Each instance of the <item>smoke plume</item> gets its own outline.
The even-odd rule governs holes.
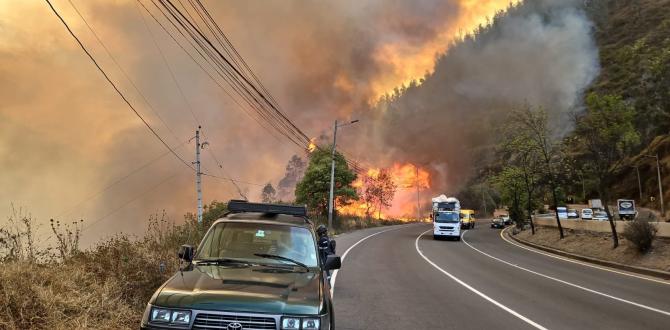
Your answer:
[[[557,125],[565,126],[561,116],[578,105],[579,93],[597,73],[597,54],[591,35],[591,25],[578,7],[579,1],[529,0],[495,20],[492,27],[454,44],[452,40],[484,23],[498,11],[509,8],[509,0],[339,1],[270,0],[266,1],[203,1],[214,17],[292,120],[311,136],[329,135],[334,119],[359,118],[360,123],[344,128],[338,138],[338,147],[366,165],[387,166],[397,162],[412,162],[430,168],[436,190],[452,191],[469,176],[474,151],[491,143],[490,131],[511,106],[525,101],[546,106],[555,116]],[[195,208],[194,174],[161,147],[103,79],[43,2],[0,1],[0,165],[0,219],[5,219],[11,201],[30,210],[44,224],[53,216],[65,221],[82,218],[90,228],[83,234],[86,242],[119,230],[141,234],[149,214],[164,210],[175,223]],[[194,144],[189,141],[200,123],[211,149],[202,151],[204,171],[221,177],[230,175],[238,180],[251,199],[258,199],[264,182],[278,182],[286,173],[286,161],[300,150],[257,125],[190,60],[132,0],[100,2],[73,0],[153,107],[148,107],[86,28],[67,1],[53,1],[74,30],[137,108],[186,161],[194,161]],[[238,198],[237,189],[225,180],[204,177],[205,201]],[[425,74],[425,81],[391,100],[376,103],[380,97]],[[159,51],[163,52],[181,86],[185,100],[173,82]]]
[[[598,53],[592,35],[592,24],[577,6],[579,1],[528,0],[495,18],[488,28],[481,29],[457,42],[443,55],[437,59],[434,73],[426,76],[420,85],[412,84],[397,95],[385,99],[372,109],[359,114],[375,124],[366,134],[364,146],[379,146],[372,154],[391,162],[408,162],[425,165],[434,171],[434,191],[455,193],[471,176],[477,161],[485,160],[491,156],[497,125],[503,121],[510,110],[524,103],[545,107],[550,115],[551,125],[563,133],[571,128],[570,113],[579,109],[581,92],[591,83],[598,73]]]

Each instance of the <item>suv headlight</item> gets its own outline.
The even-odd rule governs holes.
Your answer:
[[[150,322],[161,323],[178,326],[185,326],[190,325],[191,311],[179,310],[174,310],[163,308],[152,308],[149,320]]]
[[[320,318],[316,317],[300,317],[288,316],[286,317],[282,317],[281,322],[281,330],[317,330],[321,329],[320,326]]]
[[[302,329],[305,330],[316,330],[320,329],[320,319],[316,318],[303,318],[302,321]]]
[[[299,330],[300,328],[300,318],[294,317],[283,317],[282,320],[282,325],[281,329],[284,330]]]
[[[154,308],[151,313],[151,316],[150,321],[155,322],[170,322],[171,318],[171,311],[166,309]]]
[[[190,320],[191,312],[189,311],[173,311],[172,314],[171,319],[171,323],[175,324],[184,325],[188,325],[190,324]]]

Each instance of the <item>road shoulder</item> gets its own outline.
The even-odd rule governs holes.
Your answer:
[[[600,266],[602,266],[642,275],[649,276],[665,280],[670,280],[670,272],[643,267],[628,265],[612,261],[591,257],[569,252],[528,241],[509,233],[509,227],[500,233],[504,240],[507,236],[507,238],[531,248],[539,250],[563,257]]]

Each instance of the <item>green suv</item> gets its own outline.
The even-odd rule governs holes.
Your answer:
[[[251,330],[257,329],[298,330],[334,329],[334,316],[330,285],[325,272],[340,268],[340,257],[333,255],[320,257],[314,226],[308,218],[305,207],[252,203],[232,200],[228,205],[229,213],[212,224],[197,249],[187,245],[182,246],[178,254],[182,262],[182,268],[156,291],[147,305],[141,324],[141,329],[206,329]]]

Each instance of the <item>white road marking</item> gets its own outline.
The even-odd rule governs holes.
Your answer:
[[[469,290],[509,313],[527,323],[537,329],[541,329],[546,330],[546,328],[541,325],[522,315],[508,307],[484,294],[443,269],[437,265],[425,256],[419,247],[418,242],[421,237],[428,232],[433,229],[431,229],[422,233],[416,238],[415,242],[415,246],[416,250],[422,258],[435,268]]]
[[[367,239],[372,237],[392,230],[396,230],[405,227],[405,225],[399,225],[399,226],[383,230],[369,235],[364,237],[348,248],[341,257],[342,264],[343,264],[346,257],[351,250],[359,244]],[[336,280],[339,270],[335,270],[332,275],[331,278],[331,297],[335,296],[334,295],[334,292]]]
[[[573,287],[598,295],[609,298],[614,300],[632,305],[648,310],[669,316],[670,316],[670,312],[659,309],[645,305],[621,298],[588,288],[563,280],[547,275],[516,265],[491,255],[476,248],[470,244],[465,240],[465,235],[468,231],[465,231],[462,236],[462,241],[468,246],[478,252],[486,256],[495,260],[513,267],[536,275],[542,277]]]
[[[556,255],[525,246],[518,243],[512,241],[505,237],[504,238],[503,232],[508,229],[504,229],[500,234],[501,238],[507,242],[520,248],[536,253],[557,259],[577,264],[584,266],[602,270],[627,276],[645,280],[663,284],[670,285],[670,281],[667,281],[648,277],[627,272],[615,270],[607,267],[596,265],[586,262],[584,262],[565,257]]]

